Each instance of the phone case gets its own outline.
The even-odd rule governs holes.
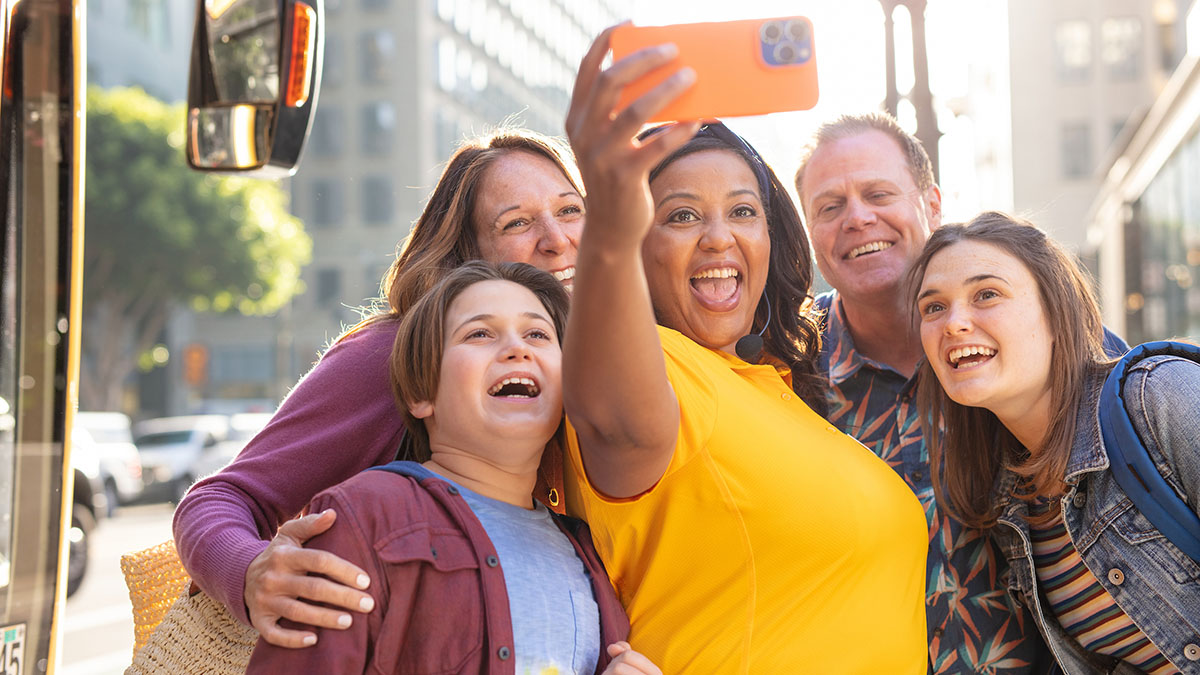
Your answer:
[[[623,108],[654,87],[685,65],[695,69],[698,78],[690,89],[648,121],[655,122],[752,115],[812,108],[818,100],[817,68],[812,26],[806,17],[781,17],[777,18],[657,26],[623,25],[614,30],[610,42],[614,61],[646,47],[674,42],[680,53],[674,61],[624,88],[618,107]]]

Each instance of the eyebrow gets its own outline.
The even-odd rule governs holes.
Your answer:
[[[504,208],[499,211],[493,219],[494,226],[501,218],[505,214],[511,211],[520,209],[522,205],[516,204]],[[558,196],[560,198],[572,196],[579,196],[579,192],[572,190],[560,193]]]
[[[991,279],[999,280],[1006,284],[1010,283],[1005,279],[997,275],[984,273],[986,274],[975,275],[964,280],[963,286]],[[936,294],[940,291],[934,287],[921,292],[917,298],[918,302],[919,301],[930,295]]]
[[[892,181],[880,178],[878,179],[871,179],[863,182],[862,186],[855,189],[865,191],[880,186],[886,186],[891,187],[899,191],[899,186]],[[842,193],[838,188],[828,189],[812,197],[810,201],[814,204],[818,201],[822,199],[834,197],[840,197]]]
[[[670,199],[679,198],[685,198],[699,201],[700,197],[697,194],[688,192],[679,191],[667,194],[656,204],[655,208],[659,208]],[[726,198],[745,195],[750,195],[761,201],[757,191],[746,188],[742,189],[733,190],[726,194]]]
[[[456,333],[468,324],[478,321],[487,321],[495,318],[494,314],[481,313],[468,318],[463,321],[454,329],[453,333]],[[542,314],[537,312],[522,312],[520,316],[546,322],[548,324],[553,325],[553,323],[549,318]]]

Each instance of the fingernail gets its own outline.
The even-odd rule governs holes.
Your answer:
[[[678,47],[672,43],[669,43],[659,46],[659,54],[664,57],[672,58],[678,55]]]
[[[695,70],[689,67],[685,67],[676,73],[673,77],[676,82],[681,85],[694,83],[696,79],[696,74]]]
[[[360,574],[356,579],[356,584],[360,589],[364,589],[368,587],[370,582],[369,577],[364,574]]]
[[[373,598],[369,597],[365,597],[360,602],[360,609],[365,612],[370,612],[374,608],[375,604]]]
[[[306,635],[303,639],[304,646],[311,646],[317,643],[317,637],[314,635]]]
[[[337,621],[339,626],[346,628],[350,626],[352,622],[350,615],[344,614],[339,616]]]

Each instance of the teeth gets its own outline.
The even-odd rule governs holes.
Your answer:
[[[962,359],[974,355],[979,355],[992,356],[996,354],[996,350],[988,347],[978,346],[968,346],[953,349],[949,352],[948,357],[949,361],[955,365]]]
[[[694,279],[717,278],[726,278],[739,276],[737,270],[733,268],[713,268],[696,273],[690,278]]]
[[[527,394],[519,394],[516,396],[525,397],[529,397],[538,395],[540,390],[535,382],[531,378],[519,377],[509,377],[503,379],[494,385],[488,390],[488,394],[494,396],[500,392],[504,387],[510,384],[520,384],[527,387]]]
[[[574,266],[561,270],[552,272],[552,274],[556,280],[563,282],[572,279],[575,275],[575,268]]]
[[[892,242],[876,241],[857,247],[850,251],[847,257],[853,259],[866,253],[881,251],[893,246]]]

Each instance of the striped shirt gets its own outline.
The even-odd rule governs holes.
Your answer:
[[[1030,531],[1038,586],[1063,629],[1087,651],[1114,657],[1136,666],[1150,675],[1172,675],[1180,672],[1159,651],[1125,613],[1087,567],[1070,539],[1060,512],[1054,520],[1043,526],[1031,526]]]

